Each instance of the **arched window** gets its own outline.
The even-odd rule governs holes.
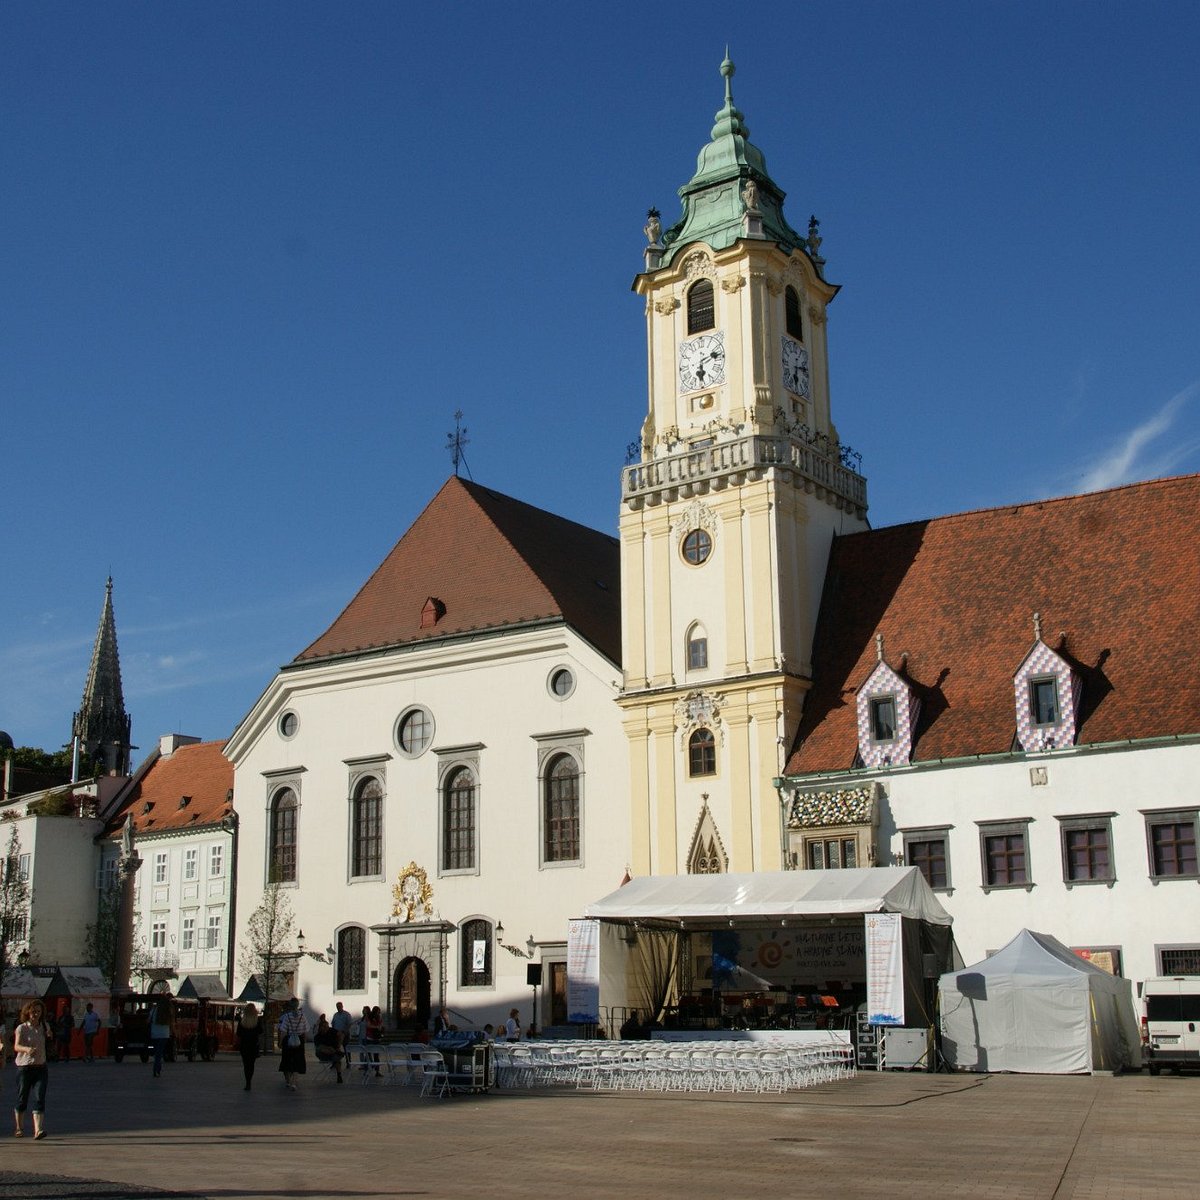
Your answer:
[[[788,286],[785,291],[785,322],[786,332],[792,337],[799,341],[803,342],[803,335],[800,299],[797,291],[793,286]]]
[[[698,623],[691,627],[687,636],[687,669],[692,670],[699,670],[708,668],[708,640],[704,627]]]
[[[467,987],[492,986],[493,981],[493,932],[491,923],[483,919],[473,919],[464,922],[460,928],[461,953],[460,958],[460,986]]]
[[[545,773],[543,825],[545,862],[571,862],[580,859],[580,814],[578,765],[572,755],[562,754],[552,759]]]
[[[272,799],[270,814],[270,843],[269,882],[295,882],[297,877],[297,824],[298,802],[295,790],[283,787]]]
[[[359,991],[366,989],[366,930],[360,926],[349,926],[340,930],[337,935],[336,989],[340,991]]]
[[[465,870],[475,868],[475,777],[469,768],[461,767],[451,773],[444,786],[443,799],[443,870]]]
[[[714,328],[715,324],[714,291],[712,282],[703,278],[695,284],[688,293],[687,302],[687,331],[689,335]]]
[[[716,774],[715,741],[713,734],[709,729],[701,728],[694,731],[690,737],[688,745],[689,755],[689,775],[693,777]]]
[[[351,803],[352,840],[351,865],[351,876],[374,876],[382,874],[382,815],[383,791],[380,783],[374,776],[363,780],[355,787]]]

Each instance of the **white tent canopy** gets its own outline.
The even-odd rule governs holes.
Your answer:
[[[940,1019],[944,1056],[950,1066],[965,1070],[1043,1073],[1085,1073],[1140,1064],[1140,1037],[1133,1006],[1131,983],[1089,964],[1050,935],[1023,930],[1002,949],[984,961],[940,977]]]
[[[641,877],[587,907],[584,916],[612,922],[669,922],[694,927],[726,920],[752,921],[757,918],[809,917],[889,912],[947,927],[952,919],[938,901],[918,869],[910,866],[849,869]]]

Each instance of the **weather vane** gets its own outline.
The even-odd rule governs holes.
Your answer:
[[[465,468],[469,478],[471,473],[465,458],[465,447],[469,442],[467,435],[467,428],[461,424],[463,414],[461,410],[457,410],[454,415],[455,419],[455,428],[453,432],[447,434],[448,440],[445,448],[451,451],[455,476],[458,477],[460,464]]]

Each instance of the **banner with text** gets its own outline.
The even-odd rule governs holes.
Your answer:
[[[873,913],[866,917],[867,1020],[871,1025],[904,1026],[904,1002],[901,921],[901,915]]]
[[[568,928],[567,971],[567,1019],[569,1023],[584,1024],[598,1023],[600,979],[599,962],[599,937],[600,921],[591,919],[570,920]]]

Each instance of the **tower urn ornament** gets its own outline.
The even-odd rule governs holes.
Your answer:
[[[650,245],[657,245],[660,241],[662,228],[660,219],[661,215],[658,209],[653,207],[648,210],[647,219],[643,231]]]

